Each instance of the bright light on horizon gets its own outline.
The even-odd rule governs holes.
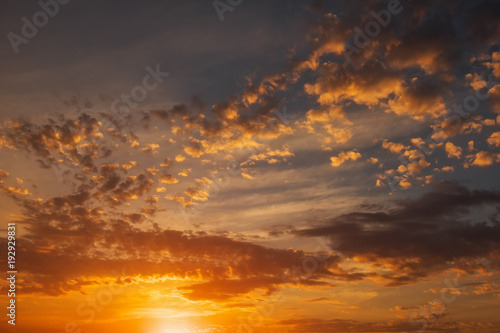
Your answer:
[[[194,332],[186,326],[185,325],[181,325],[173,324],[175,325],[168,324],[164,324],[159,332],[160,333],[189,333]]]

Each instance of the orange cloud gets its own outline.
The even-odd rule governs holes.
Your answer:
[[[460,159],[460,158],[462,154],[462,148],[459,147],[450,142],[447,142],[445,145],[445,149],[447,153],[449,158],[456,157],[454,158]]]
[[[349,160],[357,161],[360,157],[361,159],[361,154],[355,151],[349,151],[345,152],[341,152],[338,156],[334,156],[330,158],[332,167],[337,167],[341,165],[345,162]]]

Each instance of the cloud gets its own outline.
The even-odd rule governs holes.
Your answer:
[[[94,167],[93,161],[98,155],[97,145],[92,143],[101,139],[103,135],[99,130],[101,125],[97,119],[85,114],[81,114],[76,120],[64,119],[58,122],[49,118],[49,122],[43,126],[36,125],[26,120],[6,121],[0,130],[0,148],[5,147],[9,149],[16,150],[22,149],[33,154],[41,159],[41,165],[47,168],[54,164],[61,158],[69,161],[74,164],[79,164],[90,168]],[[80,146],[81,143],[85,143],[85,145]]]
[[[260,153],[252,154],[247,161],[241,163],[240,166],[246,166],[254,164],[258,161],[264,161],[270,164],[275,164],[282,161],[288,161],[286,160],[295,155],[291,152],[289,146],[282,146],[282,148],[273,150],[269,148],[265,151]]]
[[[470,190],[453,182],[443,182],[438,184],[429,192],[414,200],[409,199],[398,201],[393,209],[373,213],[353,212],[337,216],[317,227],[293,231],[296,235],[312,237],[321,235],[328,236],[338,245],[335,249],[338,253],[361,262],[371,263],[376,267],[381,265],[392,272],[383,277],[389,280],[388,285],[392,286],[413,283],[434,274],[438,274],[452,268],[470,272],[483,269],[497,271],[500,267],[499,254],[500,249],[496,240],[500,234],[500,223],[498,216],[500,193],[495,191],[479,190]],[[489,206],[498,210],[492,217],[481,219],[476,213],[480,208]],[[484,267],[474,260],[487,256],[493,261],[490,267]]]
[[[408,149],[409,148],[400,143],[396,143],[390,142],[386,139],[384,139],[382,143],[382,147],[385,149],[389,150],[391,153],[396,154],[401,154],[402,151],[406,149]]]
[[[221,300],[244,294],[256,289],[264,289],[271,292],[280,286],[288,284],[308,286],[330,285],[328,279],[358,279],[360,275],[354,275],[339,268],[339,259],[336,255],[327,256],[319,260],[312,255],[300,250],[270,248],[244,241],[235,240],[228,236],[214,235],[203,232],[196,233],[162,229],[155,223],[136,227],[148,220],[148,216],[163,208],[157,205],[159,197],[154,195],[144,198],[146,205],[139,208],[139,212],[134,213],[121,210],[109,211],[102,208],[103,201],[101,196],[94,197],[93,193],[83,191],[79,193],[42,200],[28,198],[17,192],[8,193],[25,209],[25,217],[19,217],[16,222],[23,224],[26,234],[18,237],[23,246],[18,249],[17,257],[23,264],[22,278],[27,282],[18,287],[24,295],[35,294],[61,295],[73,291],[83,292],[87,286],[99,284],[102,279],[114,279],[110,270],[125,267],[130,284],[151,276],[171,276],[187,281],[188,285],[178,290],[187,298]],[[317,264],[313,274],[295,276],[292,269],[303,264],[303,260],[312,260]],[[118,181],[118,185],[110,186],[109,191],[130,190],[140,196],[139,189],[132,189],[133,181],[127,186]],[[118,169],[113,165],[107,165],[103,170],[112,177]],[[10,175],[1,171],[2,189],[8,188],[3,184]],[[193,199],[199,199],[200,192],[193,190],[187,194]],[[122,200],[118,192],[112,197]],[[143,178],[144,184],[151,184],[147,178]]]
[[[178,173],[178,175],[183,177],[187,177],[191,174],[192,170],[191,168],[187,168],[189,169],[185,169]]]
[[[278,289],[278,285],[283,283],[280,277],[253,277],[251,278],[232,280],[227,279],[207,282],[179,288],[183,293],[183,296],[191,300],[226,300],[236,296],[246,294],[256,289],[264,289],[269,293]]]
[[[341,152],[338,156],[334,156],[330,158],[332,166],[337,167],[341,165],[345,162],[349,160],[357,161],[360,157],[361,159],[361,154],[355,151],[348,151],[346,152]]]
[[[417,321],[411,322],[408,320],[396,320],[373,322],[363,322],[355,320],[345,319],[331,319],[309,318],[294,318],[279,321],[278,324],[283,325],[295,332],[315,332],[319,333],[334,332],[342,333],[357,332],[392,332],[396,333],[403,332],[418,332],[422,330],[421,322]],[[432,332],[454,332],[457,322],[435,322],[435,318],[427,324],[426,329]]]
[[[454,158],[460,159],[462,154],[462,148],[459,147],[450,142],[447,142],[445,145],[445,149],[447,153],[449,158],[456,157]]]
[[[482,151],[471,156],[472,158],[472,162],[471,164],[475,166],[484,167],[490,166],[494,163],[496,162],[500,162],[500,154]]]
[[[175,184],[179,182],[179,180],[172,175],[168,174],[166,174],[164,175],[159,177],[159,179],[158,179],[160,183],[171,184]]]
[[[460,41],[456,36],[456,28],[449,24],[453,10],[450,6],[438,14],[428,9],[423,13],[418,13],[427,19],[419,25],[405,31],[402,35],[387,52],[386,56],[390,66],[400,69],[411,67],[416,67],[422,69],[428,74],[432,74],[438,71],[448,71],[453,69],[458,63],[458,58]]]
[[[444,90],[442,82],[436,82],[420,80],[418,78],[414,78],[411,83],[407,86],[393,99],[389,100],[389,109],[399,115],[407,115],[418,120],[423,120],[425,116],[429,116],[433,118],[438,118],[446,113],[446,107],[443,98]]]
[[[490,146],[495,147],[500,147],[500,132],[495,132],[489,137],[487,141]]]
[[[356,103],[371,106],[377,105],[383,99],[394,93],[397,94],[402,90],[402,75],[396,72],[392,72],[383,67],[381,63],[373,61],[358,69],[353,69],[346,66],[345,67],[330,63],[324,64],[320,72],[321,76],[314,84],[305,84],[305,91],[309,94],[317,97],[317,102],[321,105],[339,104],[346,100],[351,100]]]

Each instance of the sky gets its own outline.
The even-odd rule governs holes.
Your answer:
[[[500,332],[500,148],[500,2],[483,0],[295,1],[202,0],[184,1],[111,1],[41,0],[0,3],[0,30],[4,36],[0,45],[0,227],[1,265],[5,277],[0,282],[1,332],[80,333],[224,333],[305,332],[309,333]],[[15,317],[7,307],[15,301]]]

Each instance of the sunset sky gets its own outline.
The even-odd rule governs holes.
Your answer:
[[[0,227],[1,265],[5,276],[0,283],[1,331],[23,333],[275,333],[500,332],[500,1],[440,0],[252,1],[248,0],[140,1],[93,1],[43,0],[39,1],[4,1],[0,6],[0,30],[4,35],[0,50]],[[16,223],[16,326],[9,324],[8,309],[7,223]]]

